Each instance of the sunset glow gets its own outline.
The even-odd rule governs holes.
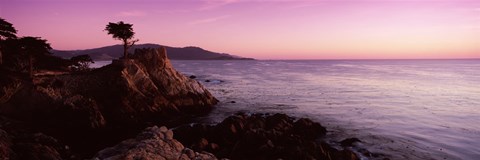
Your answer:
[[[360,0],[341,1],[325,0],[184,0],[177,1],[129,0],[89,0],[85,1],[75,0],[2,0],[0,4],[0,16],[13,24],[21,36],[38,36],[47,39],[55,49],[69,50],[95,48],[119,43],[108,35],[103,30],[108,22],[124,21],[132,24],[140,43],[154,43],[176,47],[197,46],[213,51],[261,59],[348,59],[423,58],[480,58],[480,1],[466,0],[386,0],[382,1]]]

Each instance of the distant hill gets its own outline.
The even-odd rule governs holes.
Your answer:
[[[174,47],[164,46],[167,51],[167,55],[169,59],[178,60],[254,60],[251,58],[245,58],[224,53],[219,53],[208,51],[198,47],[186,47],[180,48]],[[123,45],[113,45],[99,48],[80,50],[52,50],[52,53],[57,56],[64,58],[70,58],[74,56],[86,54],[90,55],[93,59],[97,61],[104,60],[109,60],[116,59],[123,56]],[[129,53],[133,53],[134,49],[139,48],[157,48],[163,46],[156,44],[138,44],[140,45],[135,45],[129,49]]]

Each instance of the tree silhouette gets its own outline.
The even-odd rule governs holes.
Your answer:
[[[4,64],[3,63],[2,49],[3,41],[6,39],[13,39],[17,38],[16,35],[16,31],[12,24],[6,21],[2,18],[0,18],[0,65]]]
[[[81,71],[79,72],[88,71],[90,69],[90,67],[89,69],[90,64],[94,63],[94,62],[90,56],[85,54],[86,55],[80,55],[73,57],[70,59],[72,62],[72,66],[75,71]]]
[[[122,40],[123,41],[124,53],[124,58],[126,59],[128,58],[128,54],[127,52],[128,48],[129,48],[134,45],[134,43],[138,41],[138,39],[134,40],[133,40],[135,32],[133,32],[132,24],[125,23],[122,21],[115,23],[109,22],[105,29],[108,33],[110,36],[111,34],[114,39]]]
[[[22,53],[28,55],[29,65],[29,71],[31,78],[33,75],[33,62],[35,58],[38,58],[52,53],[48,52],[52,49],[49,43],[47,43],[47,40],[42,39],[39,37],[23,37],[18,40],[21,54]]]

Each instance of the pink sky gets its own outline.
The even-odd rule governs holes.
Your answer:
[[[241,56],[262,59],[331,59],[414,58],[480,58],[480,0],[472,0],[334,0],[157,0],[1,0],[0,5],[0,16],[13,24],[21,36],[39,36],[48,40],[53,48],[66,50],[94,48],[121,43],[114,40],[103,30],[108,22],[124,21],[132,24],[140,43],[154,43],[177,47],[198,46],[212,51],[229,53]]]

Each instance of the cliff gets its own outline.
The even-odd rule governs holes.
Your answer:
[[[68,144],[85,156],[104,147],[109,146],[134,135],[146,127],[158,124],[166,125],[183,121],[194,115],[206,113],[218,102],[200,83],[181,74],[174,69],[168,59],[164,48],[156,49],[137,49],[130,59],[114,60],[112,64],[86,73],[49,73],[39,74],[30,79],[19,74],[4,71],[0,76],[0,115],[27,123],[24,128],[29,128],[31,132],[40,132],[57,138],[61,141]],[[1,127],[6,131],[11,132],[8,128]]]
[[[9,98],[1,104],[0,113],[20,117],[39,117],[43,120],[54,119],[55,123],[61,120],[67,123],[93,128],[98,128],[110,124],[116,124],[120,125],[140,123],[159,120],[165,120],[185,114],[207,112],[217,101],[200,83],[177,72],[172,66],[166,56],[165,49],[137,49],[132,59],[120,60],[114,60],[112,64],[86,74],[49,75],[33,77],[33,83],[17,80],[13,80],[2,87],[11,88],[14,93],[5,93]]]

